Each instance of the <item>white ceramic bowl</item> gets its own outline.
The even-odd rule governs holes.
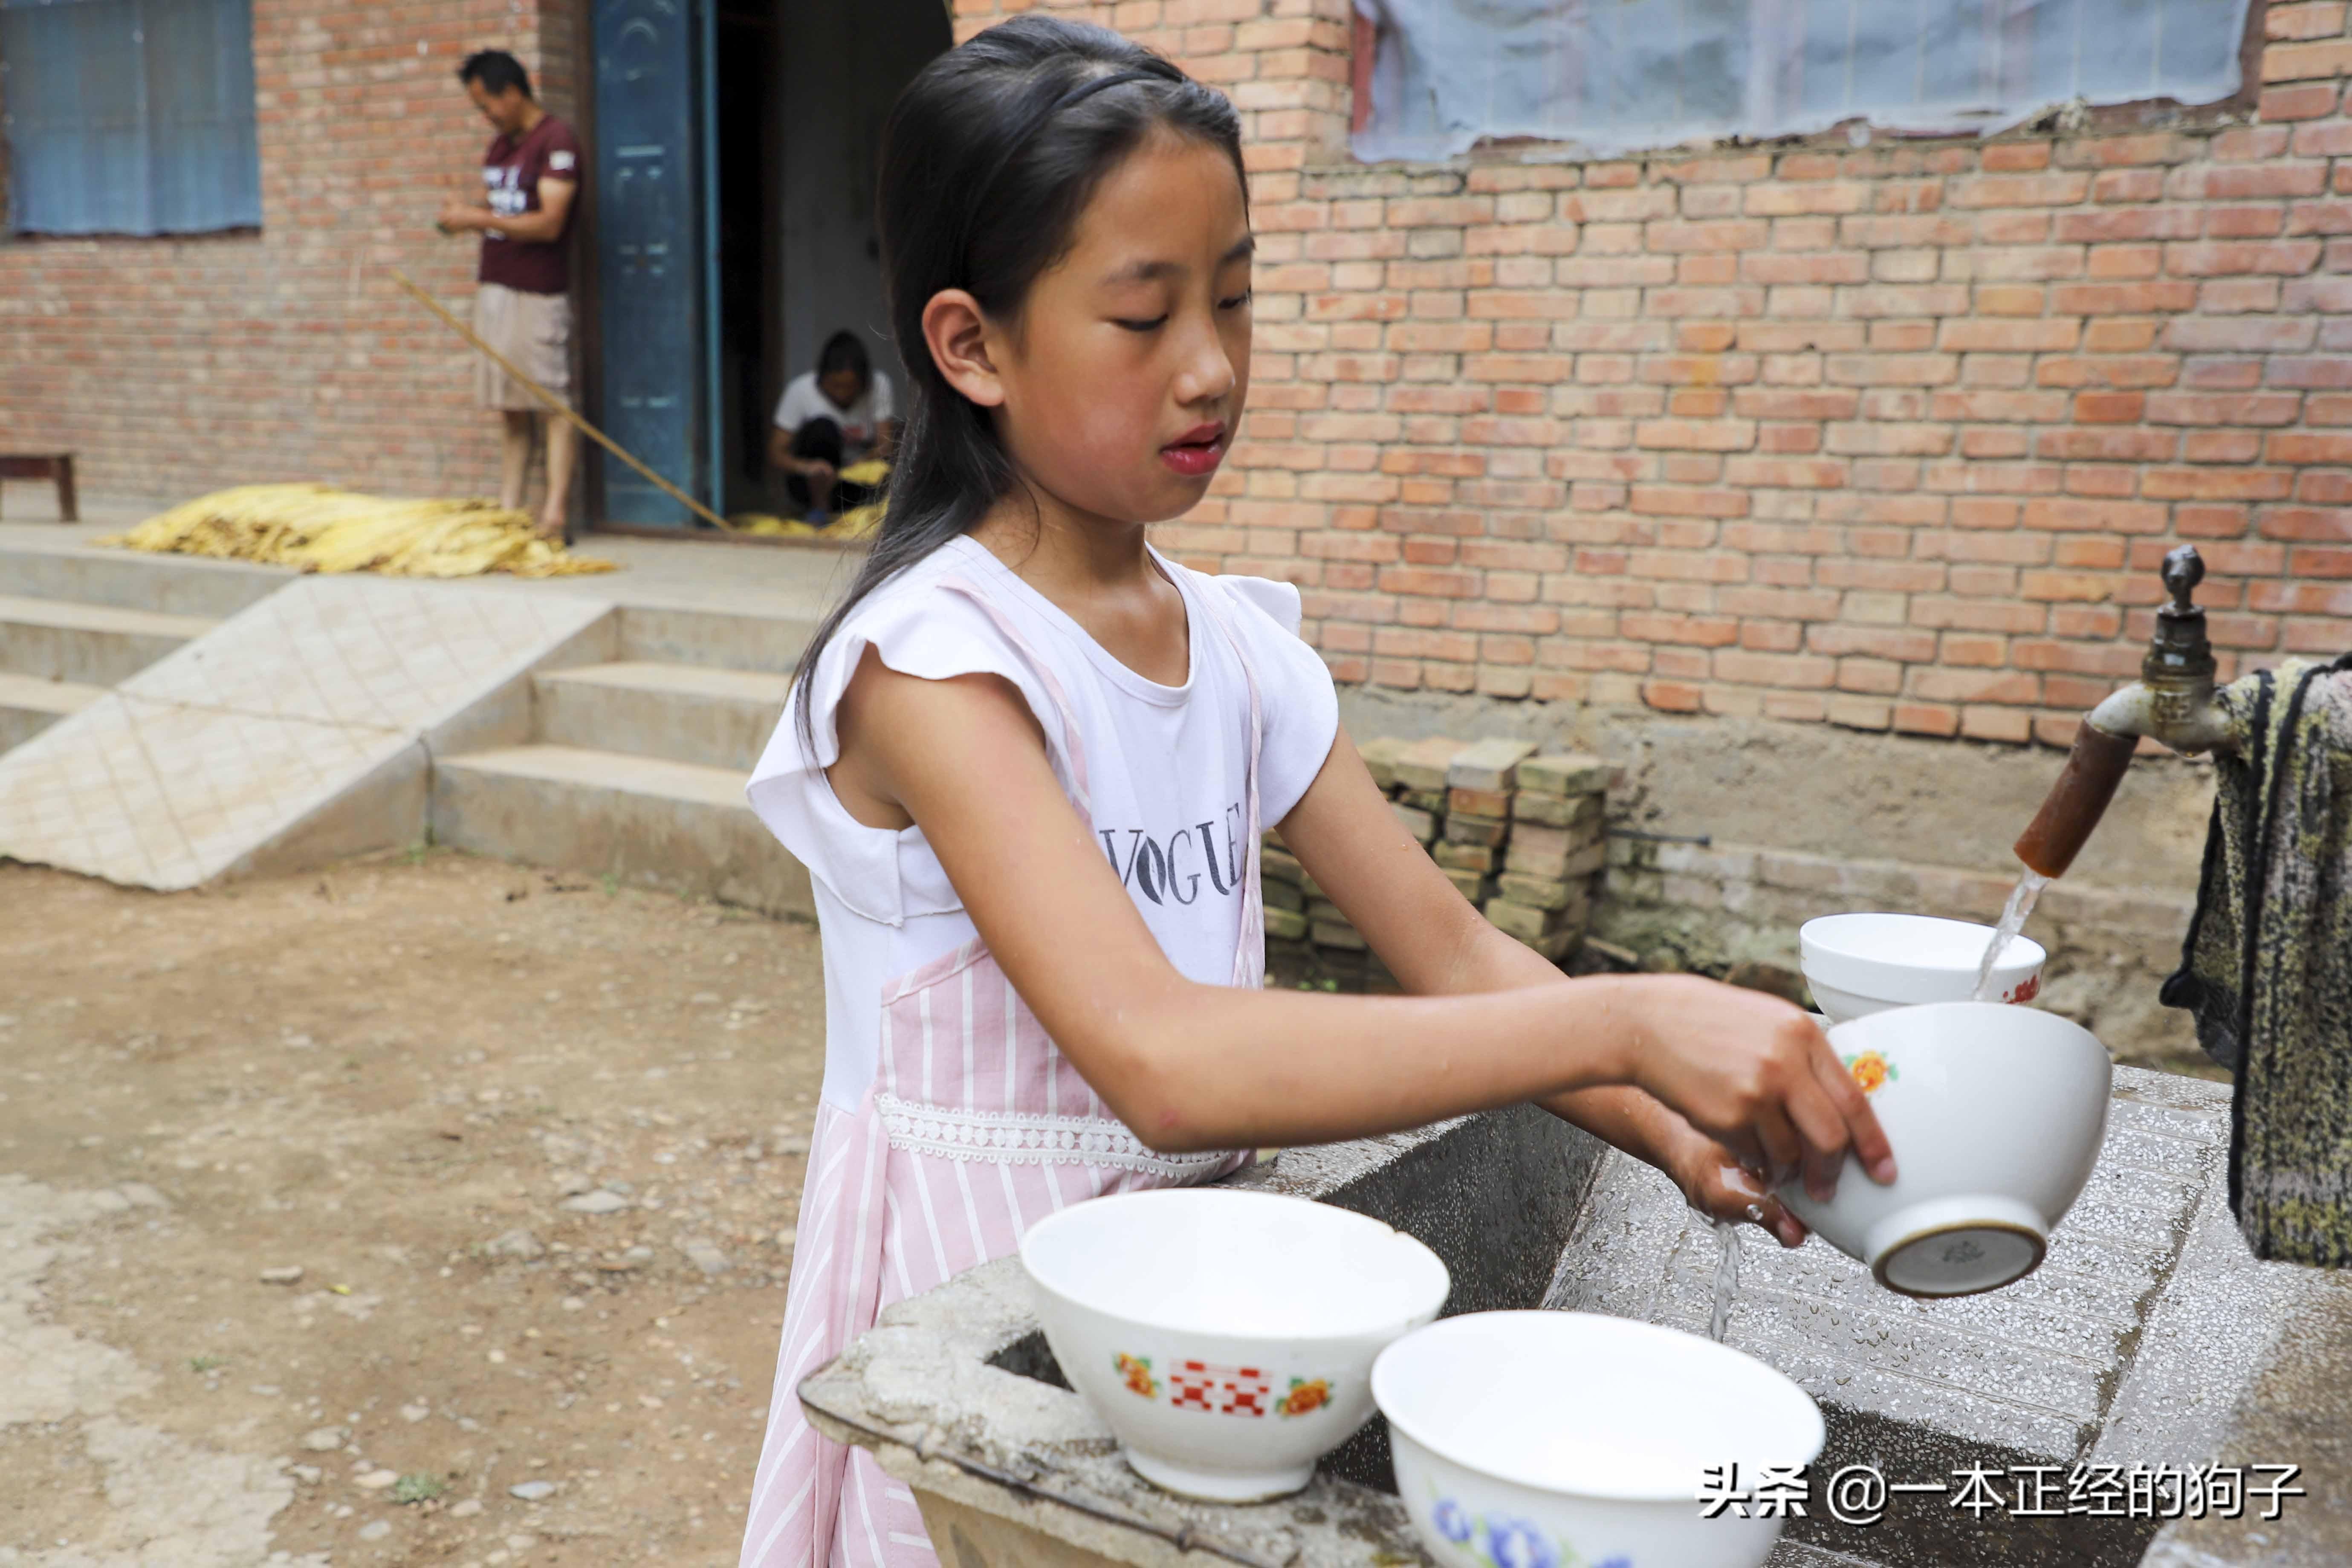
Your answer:
[[[1981,958],[1996,930],[1991,926],[1927,916],[1880,913],[1850,913],[1813,919],[1801,928],[1801,966],[1817,1005],[1835,1023],[1896,1006],[1972,999]],[[2009,942],[1994,972],[1995,998],[2004,1003],[2025,1003],[2038,994],[2046,952],[2039,943],[2019,935]]]
[[[1892,1147],[1899,1179],[1881,1187],[1849,1156],[1831,1203],[1816,1204],[1792,1181],[1779,1191],[1784,1205],[1832,1246],[1869,1265],[1881,1285],[1916,1297],[1957,1296],[2006,1286],[2041,1265],[2051,1234],[2092,1174],[2104,1137],[2113,1077],[2109,1053],[2093,1034],[2054,1013],[1990,1003],[1956,1002],[1878,1012],[1830,1028],[1828,1040],[1864,1089]]]
[[[1303,1199],[1220,1188],[1177,1188],[1114,1195],[1076,1205],[1033,1227],[1020,1248],[1047,1340],[1067,1379],[1107,1419],[1139,1474],[1174,1493],[1222,1501],[1252,1501],[1287,1494],[1307,1485],[1318,1458],[1353,1434],[1374,1409],[1368,1378],[1374,1357],[1396,1337],[1435,1318],[1451,1287],[1445,1265],[1422,1242],[1367,1216]]]
[[[1407,1335],[1381,1353],[1372,1371],[1373,1394],[1389,1422],[1398,1491],[1425,1547],[1442,1568],[1755,1568],[1770,1555],[1782,1519],[1706,1515],[1699,1500],[1712,1471],[1738,1466],[1715,1484],[1751,1491],[1770,1466],[1791,1471],[1816,1459],[1826,1436],[1818,1406],[1792,1380],[1754,1358],[1704,1338],[1631,1320],[1552,1310],[1460,1315]]]

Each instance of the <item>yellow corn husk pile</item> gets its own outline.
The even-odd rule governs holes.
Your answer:
[[[481,500],[401,500],[371,496],[311,482],[240,486],[208,494],[152,517],[125,533],[100,539],[100,544],[142,551],[241,560],[323,573],[371,571],[388,575],[447,578],[501,573],[530,578],[616,571],[612,562],[570,554],[561,544],[534,537],[530,514]]]
[[[803,521],[758,512],[736,512],[727,520],[731,531],[761,537],[823,538],[849,541],[868,541],[879,530],[885,503],[877,501],[840,513],[829,526],[819,528]],[[842,468],[839,478],[845,482],[873,489],[882,485],[890,471],[887,463],[878,460],[869,459]]]
[[[766,513],[739,511],[727,519],[731,531],[759,537],[803,538],[861,541],[870,539],[879,527],[883,507],[878,502],[841,513],[829,526],[818,527],[798,519],[790,519]]]

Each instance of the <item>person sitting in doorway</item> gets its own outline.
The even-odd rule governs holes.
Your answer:
[[[888,462],[898,429],[889,379],[873,369],[865,344],[853,331],[836,331],[824,345],[815,370],[798,376],[787,385],[775,411],[770,446],[771,463],[783,473],[787,490],[808,521],[820,526],[877,498],[878,485],[844,479],[844,470],[867,462]]]

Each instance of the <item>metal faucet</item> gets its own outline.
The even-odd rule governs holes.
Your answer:
[[[2214,700],[2216,666],[2209,642],[2204,612],[2190,598],[2204,574],[2203,562],[2193,546],[2181,546],[2168,553],[2160,574],[2173,600],[2158,609],[2155,635],[2142,666],[2142,680],[2118,689],[2092,710],[2086,721],[2111,735],[2148,736],[2186,755],[2228,744],[2228,729]]]
[[[2127,769],[2140,737],[2151,738],[2185,755],[2228,746],[2231,740],[2223,714],[2215,702],[2215,669],[2203,610],[2193,604],[2193,592],[2204,575],[2204,565],[2194,546],[2180,546],[2167,554],[2161,574],[2172,600],[2158,609],[2155,635],[2142,666],[2142,679],[2112,693],[2086,715],[2059,780],[2014,849],[2029,869],[2051,879],[2063,875],[2095,826]]]

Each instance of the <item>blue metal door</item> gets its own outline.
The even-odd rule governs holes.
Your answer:
[[[670,481],[711,504],[708,434],[715,426],[709,405],[710,355],[705,300],[708,256],[700,71],[703,22],[690,0],[596,0],[594,19],[598,264],[604,426],[610,437]],[[688,510],[625,464],[603,461],[605,521],[686,526]]]

